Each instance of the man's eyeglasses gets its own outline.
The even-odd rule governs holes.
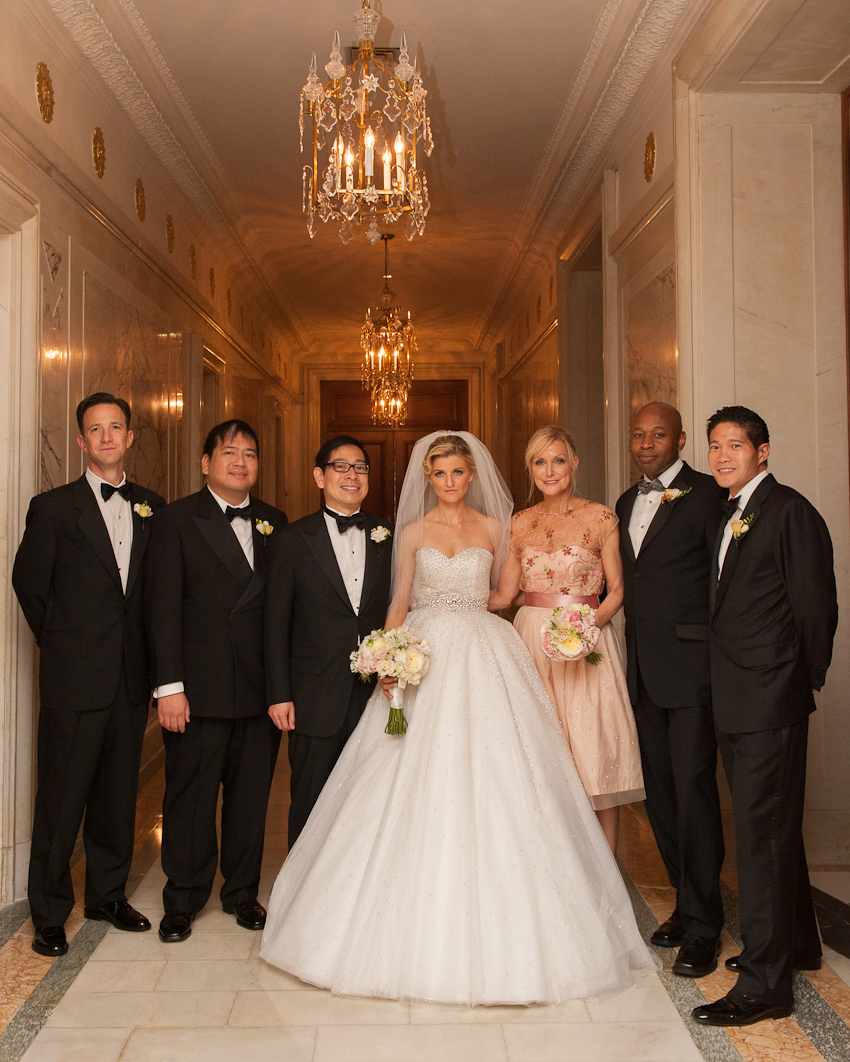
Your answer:
[[[332,467],[338,474],[344,474],[353,469],[357,475],[362,475],[368,474],[370,467],[367,463],[361,462],[351,463],[339,460],[327,463],[325,467]]]

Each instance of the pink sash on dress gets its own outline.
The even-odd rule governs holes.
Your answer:
[[[599,606],[599,599],[598,595],[581,596],[564,594],[548,593],[526,592],[525,599],[526,606],[553,609],[557,607],[572,604],[586,604],[595,609]]]

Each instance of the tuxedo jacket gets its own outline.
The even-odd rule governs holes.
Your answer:
[[[166,504],[163,498],[151,490],[130,483],[133,537],[126,592],[123,588],[113,548],[95,495],[85,476],[33,498],[28,511],[25,532],[13,565],[13,585],[22,609],[40,647],[39,671],[41,706],[51,709],[82,711],[102,709],[115,701],[123,665],[131,703],[146,704],[150,696],[149,658],[145,635],[142,568],[149,544],[151,517],[141,518],[132,507],[145,501],[155,511]]]
[[[361,682],[350,670],[350,653],[357,649],[361,638],[385,623],[390,593],[392,538],[388,537],[378,544],[370,539],[372,529],[388,526],[385,521],[367,513],[365,570],[359,614],[353,610],[335,555],[323,512],[319,511],[292,524],[282,539],[269,574],[269,586],[266,601],[266,657],[269,704],[294,701],[297,732],[315,737],[330,736],[340,731],[348,708],[354,682]]]
[[[267,713],[263,651],[263,615],[269,558],[275,552],[287,521],[283,512],[252,497],[254,562],[252,571],[230,522],[208,488],[174,502],[159,511],[154,518],[147,576],[148,630],[151,648],[153,687],[182,681],[192,717],[240,718]],[[261,535],[256,527],[256,519],[268,521],[274,529],[269,536]]]
[[[806,498],[769,475],[757,487],[742,516],[753,518],[739,540],[731,539],[718,584],[717,554],[725,521],[722,515],[715,539],[711,602],[711,666],[713,707],[716,726],[725,733],[747,733],[783,727],[804,719],[815,707],[812,691],[822,687],[830,661],[838,614],[831,539],[822,517]]]
[[[724,493],[711,477],[698,472],[685,463],[670,487],[690,492],[673,502],[659,504],[636,558],[628,528],[638,492],[637,483],[623,494],[615,506],[620,522],[620,546],[624,577],[624,603],[627,652],[627,682],[632,703],[638,701],[638,670],[652,702],[664,708],[710,705],[709,618],[709,587],[716,530],[722,514],[720,503]]]

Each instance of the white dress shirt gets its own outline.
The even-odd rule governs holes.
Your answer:
[[[230,524],[252,570],[254,566],[253,520],[234,518]],[[162,684],[153,691],[153,696],[158,698],[184,692],[184,685],[182,681]],[[230,503],[222,499],[207,485],[207,489],[224,513]],[[250,505],[250,496],[246,496],[243,502],[232,508],[244,508]]]
[[[107,482],[87,468],[85,476],[94,493],[110,539],[121,579],[122,589],[126,591],[133,535],[132,505],[117,493],[113,493],[109,501],[105,501],[101,492],[101,485]],[[122,486],[126,481],[126,474],[117,486]]]
[[[768,474],[768,469],[757,475],[746,484],[738,494],[738,506],[735,512],[731,514],[726,523],[718,554],[718,581],[722,571],[725,559],[733,534],[731,524],[733,519],[741,519],[752,495],[758,486]]]
[[[644,494],[638,493],[632,511],[629,524],[629,533],[632,543],[635,556],[638,555],[646,533],[659,508],[663,494],[659,491],[651,491]],[[658,477],[666,489],[670,487],[684,465],[683,459],[679,459]],[[648,477],[642,477],[649,482]]]
[[[324,511],[324,517],[334,552],[352,607],[357,615],[359,613],[365,569],[366,551],[366,529],[351,527],[342,535],[339,530],[335,518]]]

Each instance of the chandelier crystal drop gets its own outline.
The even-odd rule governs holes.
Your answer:
[[[402,319],[403,310],[392,305],[395,297],[389,288],[388,241],[395,237],[391,233],[378,234],[385,243],[384,289],[380,308],[376,309],[374,319],[369,308],[361,333],[361,349],[363,353],[361,376],[363,387],[371,393],[373,423],[398,427],[404,423],[407,411],[407,401],[413,378],[413,355],[417,349],[409,311],[406,320]]]
[[[329,61],[324,68],[329,80],[325,81],[317,74],[316,54],[312,56],[308,79],[301,92],[299,123],[301,150],[303,154],[305,119],[312,125],[312,164],[302,167],[302,205],[311,239],[315,234],[316,220],[340,222],[339,236],[345,244],[354,236],[354,226],[366,223],[366,238],[374,244],[381,236],[377,223],[393,223],[407,213],[405,233],[409,240],[423,233],[430,205],[426,176],[417,163],[420,148],[428,157],[434,148],[417,57],[411,66],[404,32],[401,36],[398,64],[387,62],[375,55],[374,34],[381,17],[369,7],[372,0],[362,0],[362,9],[353,16],[360,40],[356,61],[347,67],[343,60],[338,31],[335,35]]]

